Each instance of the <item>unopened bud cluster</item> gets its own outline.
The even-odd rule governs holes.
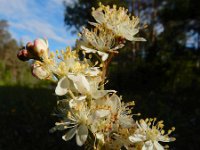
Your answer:
[[[25,61],[30,60],[28,59],[33,59],[40,60],[47,57],[48,55],[48,50],[49,52],[48,45],[48,41],[44,39],[37,39],[32,43],[33,42],[28,42],[24,48],[18,52],[18,55],[17,55],[20,60]]]

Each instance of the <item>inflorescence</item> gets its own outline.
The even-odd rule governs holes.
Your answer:
[[[167,146],[163,146],[158,142],[170,142],[176,139],[168,135],[176,129],[174,127],[165,134],[163,121],[158,121],[154,118],[136,121],[133,116],[140,114],[132,114],[132,110],[135,105],[134,101],[128,103],[124,103],[121,96],[118,96],[116,90],[105,90],[104,86],[106,83],[106,72],[111,61],[114,56],[119,53],[119,49],[123,47],[126,40],[131,41],[146,41],[143,37],[134,37],[139,31],[139,18],[130,15],[127,10],[122,7],[118,8],[114,5],[113,7],[107,6],[100,4],[98,9],[92,8],[92,15],[97,22],[88,22],[95,27],[90,30],[84,27],[80,34],[80,38],[77,41],[75,49],[71,50],[69,47],[64,50],[53,52],[49,52],[48,41],[45,39],[36,39],[33,43],[29,42],[26,46],[18,52],[18,58],[23,61],[28,61],[29,59],[33,59],[31,68],[33,76],[43,80],[50,80],[57,83],[55,90],[56,95],[64,97],[64,99],[58,100],[57,104],[59,116],[61,116],[61,121],[55,123],[55,127],[49,130],[53,132],[57,130],[64,130],[66,131],[62,138],[63,140],[67,141],[71,139],[75,136],[77,145],[81,146],[84,145],[93,149],[111,149],[115,150],[123,148],[129,149],[156,150],[162,150],[168,148]],[[91,58],[91,56],[96,57],[96,62]],[[82,52],[82,57],[78,54]]]

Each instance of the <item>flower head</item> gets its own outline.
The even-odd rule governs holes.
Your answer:
[[[109,50],[114,46],[115,42],[114,35],[111,30],[106,29],[101,26],[102,27],[94,28],[94,29],[90,31],[86,28],[83,29],[82,34],[85,34],[82,36],[85,36],[88,42],[94,49],[105,52]]]
[[[126,13],[129,11],[121,7],[117,9],[115,5],[112,8],[101,4],[99,8],[93,9],[92,14],[97,23],[90,22],[95,28],[90,30],[84,27],[80,38],[77,42],[76,48],[72,50],[68,47],[64,50],[49,53],[48,41],[44,39],[37,39],[32,42],[28,42],[26,46],[19,51],[17,57],[25,62],[30,59],[34,59],[32,66],[32,74],[39,79],[50,79],[57,82],[55,90],[56,95],[65,97],[67,99],[58,100],[57,103],[59,113],[55,114],[62,119],[54,124],[56,125],[49,131],[53,132],[57,130],[66,130],[66,133],[62,137],[63,140],[67,141],[75,137],[77,145],[81,146],[85,143],[92,145],[94,149],[99,149],[116,150],[124,148],[129,149],[156,150],[162,150],[165,148],[157,142],[168,142],[176,140],[168,135],[175,129],[173,128],[166,133],[165,135],[163,121],[159,121],[156,125],[155,123],[156,119],[150,119],[135,121],[132,113],[132,109],[135,104],[134,101],[126,103],[122,102],[122,98],[117,95],[115,90],[105,90],[104,88],[108,67],[115,54],[120,53],[116,50],[123,47],[126,40],[133,41],[145,41],[145,39],[140,37],[134,37],[139,31],[139,18],[133,16],[132,18]],[[82,56],[80,54],[78,50],[84,51]],[[91,59],[93,55],[99,60]],[[85,57],[85,53],[93,53]]]
[[[83,30],[81,36],[81,41],[80,39],[77,43],[78,48],[79,47],[87,53],[96,53],[101,56],[102,60],[105,61],[108,57],[107,51],[111,49],[111,48],[114,44],[114,35],[111,31],[101,28],[95,28],[95,29],[90,31],[86,28],[83,28]]]
[[[104,61],[108,58],[110,52],[114,52],[117,53],[116,50],[123,47],[124,45],[116,42],[115,35],[111,30],[107,29],[106,28],[102,26],[97,26],[99,27],[94,28],[94,30],[89,31],[87,28],[83,28],[83,30],[81,36],[82,37],[81,41],[78,41],[79,47],[87,53],[96,53],[101,56],[103,62]]]
[[[51,129],[50,132],[53,132],[57,130],[67,130],[67,131],[62,137],[63,140],[67,141],[71,139],[76,135],[76,141],[77,145],[81,146],[86,142],[88,135],[88,127],[91,122],[89,114],[90,114],[90,110],[88,108],[86,103],[81,101],[82,102],[77,103],[77,105],[72,108],[68,106],[69,107],[64,107],[61,111],[63,118],[64,119],[60,122],[55,123],[56,126]],[[64,100],[68,102],[70,101],[66,100]]]
[[[98,24],[102,24],[106,26],[106,28],[107,28],[113,31],[116,35],[116,36],[124,38],[130,41],[145,41],[145,39],[143,38],[138,37],[134,37],[139,31],[139,27],[137,27],[139,23],[139,18],[133,16],[131,19],[127,13],[128,11],[121,7],[118,10],[115,4],[111,9],[109,6],[105,6],[101,4],[100,3],[100,7],[95,10],[93,7],[92,15],[94,18],[98,23]],[[94,25],[95,25],[95,23],[91,23]]]
[[[136,143],[142,144],[142,150],[162,150],[165,148],[160,144],[158,143],[159,141],[164,142],[170,142],[175,140],[175,138],[169,136],[170,133],[175,130],[174,126],[171,130],[170,129],[166,135],[165,132],[163,129],[164,126],[163,121],[160,121],[155,124],[156,119],[147,119],[145,120],[141,119],[139,123],[137,121],[136,123],[138,127],[138,128],[133,135],[130,136],[129,139],[131,142]]]

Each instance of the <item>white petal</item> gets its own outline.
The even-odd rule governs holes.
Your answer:
[[[164,150],[163,146],[161,145],[156,141],[155,140],[153,144],[155,148],[153,149],[158,150]]]
[[[76,139],[76,141],[77,145],[82,146],[85,142],[87,139],[88,134],[88,130],[87,126],[83,125],[80,125],[77,130]]]
[[[80,97],[76,97],[76,100],[80,101],[85,100],[85,98],[88,96],[78,96]]]
[[[96,26],[100,25],[97,23],[88,21],[88,23],[96,27]]]
[[[73,138],[73,137],[76,133],[76,128],[77,130],[76,126],[75,128],[70,129],[66,134],[62,136],[62,139],[66,141],[67,141]]]
[[[62,96],[66,94],[68,91],[68,89],[70,85],[70,83],[67,77],[62,77],[64,78],[60,79],[55,90],[56,95]]]
[[[123,35],[122,36],[126,39],[130,41],[133,41],[134,35],[138,33],[140,31],[138,29],[128,30],[126,29],[128,28],[121,28],[121,33],[123,33]]]
[[[97,90],[92,92],[92,96],[94,99],[98,99],[104,96],[108,93],[114,93],[117,91],[113,90]]]
[[[87,53],[96,53],[98,51],[91,48],[86,47],[82,45],[81,44],[81,48]]]
[[[146,142],[145,142],[142,148],[142,150],[154,150],[153,144],[152,141],[148,141]]]
[[[124,44],[119,44],[119,45],[109,50],[114,51],[116,50],[124,47]]]
[[[102,133],[96,133],[95,136],[96,134],[96,138],[104,143],[104,134]]]
[[[121,126],[125,128],[129,128],[133,126],[134,122],[133,118],[132,118],[128,116],[122,116],[119,118],[120,124]]]
[[[145,38],[139,37],[135,37],[134,36],[133,41],[144,41],[145,43],[146,39]]]
[[[101,57],[102,61],[108,60],[107,59],[109,55],[110,54],[108,54],[104,52],[98,51],[97,52]]]
[[[101,11],[95,10],[97,11],[93,11],[92,14],[92,15],[97,22],[101,24],[101,23],[105,22],[105,18],[103,12]]]
[[[90,86],[88,81],[85,76],[84,76],[80,74],[76,75],[70,74],[68,75],[69,79],[71,79],[73,82],[75,87],[80,93],[85,94],[89,92],[90,90]]]
[[[124,38],[130,41],[133,41],[133,35],[131,34],[124,34]]]
[[[101,118],[109,115],[110,114],[110,110],[99,109],[101,110],[97,110],[95,114],[97,117]]]
[[[118,96],[115,94],[114,94],[110,97],[110,101],[108,101],[112,103],[110,104],[112,109],[112,112],[115,113],[116,113],[117,110],[118,112],[118,108],[119,108],[121,104],[121,100],[120,100],[119,96]]]
[[[136,142],[140,142],[146,140],[146,136],[145,136],[141,134],[134,134],[131,136],[129,136],[129,140],[134,143]]]

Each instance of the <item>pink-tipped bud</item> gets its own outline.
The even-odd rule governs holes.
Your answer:
[[[30,45],[28,45],[31,49],[33,46],[33,53],[37,56],[35,57],[44,58],[48,57],[48,41],[45,39],[36,39],[34,42],[34,44],[30,43],[27,43]]]
[[[51,77],[51,73],[46,69],[48,68],[45,68],[41,62],[37,61],[32,65],[31,69],[32,73],[33,76],[39,79],[49,79]]]
[[[19,51],[17,55],[18,58],[23,61],[26,61],[30,59],[40,60],[40,62],[43,58],[44,59],[48,57],[48,50],[49,52],[48,45],[48,41],[45,39],[40,39],[42,38],[34,40],[34,42],[28,42],[26,45],[26,50],[25,48]]]

